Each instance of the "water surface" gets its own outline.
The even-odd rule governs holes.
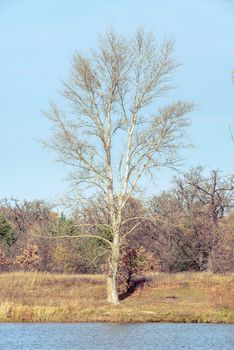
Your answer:
[[[98,350],[137,349],[146,350],[181,350],[179,349],[194,350],[234,350],[234,325],[194,324],[164,324],[158,323],[136,324],[94,324],[90,323],[76,324],[8,324],[2,323],[0,326],[0,350],[11,350],[19,349],[24,350],[77,350]]]

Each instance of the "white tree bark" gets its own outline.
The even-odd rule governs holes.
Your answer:
[[[109,269],[107,280],[107,301],[111,303],[117,304],[119,303],[118,288],[117,282],[118,272],[118,268],[120,253],[119,231],[115,232],[113,241],[112,246],[112,251]]]

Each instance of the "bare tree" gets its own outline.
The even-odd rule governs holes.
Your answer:
[[[208,247],[208,269],[213,272],[216,272],[215,249],[219,241],[219,230],[218,228],[219,222],[226,214],[230,212],[234,204],[234,175],[224,176],[220,170],[212,170],[209,176],[204,176],[203,173],[204,169],[200,166],[192,169],[184,175],[184,179],[177,179],[178,190],[184,198],[190,196],[190,202],[187,198],[187,203],[191,203],[193,206],[197,204],[198,206],[202,204],[202,213],[200,210],[200,217],[205,214],[206,217],[210,223],[209,228],[206,233],[205,241]]]
[[[14,198],[8,199],[4,199],[0,200],[0,211],[4,213],[8,219],[13,223],[14,229],[14,239],[13,237],[14,242],[21,236],[27,233],[32,226],[36,224],[47,226],[50,219],[51,207],[52,206],[44,201],[40,200],[29,201],[23,200],[22,201]]]
[[[156,44],[153,34],[140,30],[131,38],[120,35],[108,30],[104,37],[100,38],[98,48],[88,56],[78,53],[74,54],[72,62],[71,77],[63,83],[62,95],[67,103],[69,113],[64,113],[54,102],[46,115],[53,124],[53,137],[45,144],[57,153],[59,161],[66,164],[72,168],[69,177],[71,184],[83,191],[88,188],[96,189],[102,196],[103,207],[107,213],[109,220],[107,224],[111,232],[111,239],[98,237],[108,243],[111,252],[107,282],[107,298],[109,302],[115,303],[119,302],[117,290],[117,276],[120,248],[129,232],[123,232],[124,221],[122,215],[127,202],[138,191],[142,176],[153,175],[156,169],[163,167],[169,167],[173,168],[178,165],[178,150],[185,145],[182,141],[185,129],[189,124],[187,114],[193,110],[193,103],[186,101],[177,101],[156,109],[154,103],[171,90],[171,77],[177,66],[174,56],[172,41],[166,41],[160,46]],[[79,235],[88,237],[89,233]]]
[[[209,270],[213,272],[219,271],[225,257],[224,250],[222,247],[222,256],[220,256],[220,247],[224,244],[227,231],[224,224],[233,208],[234,202],[234,180],[233,176],[226,176],[218,170],[214,170],[205,177],[203,167],[199,166],[191,169],[179,177],[175,178],[173,187],[169,192],[164,192],[151,200],[151,211],[153,216],[156,216],[156,220],[151,222],[152,227],[151,233],[154,240],[156,249],[162,262],[162,267],[167,271],[179,269]]]

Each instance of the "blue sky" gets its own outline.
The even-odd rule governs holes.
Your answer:
[[[234,155],[234,145],[230,140],[229,125],[234,123],[234,88],[231,81],[231,72],[234,68],[234,47],[233,43],[234,23],[234,1],[222,0],[88,0],[42,0],[38,1],[22,0],[0,0],[0,99],[1,103],[0,116],[1,125],[0,149],[1,169],[0,180],[0,198],[13,196],[22,199],[31,199],[38,198],[55,199],[62,195],[68,185],[63,180],[67,172],[63,166],[55,163],[55,155],[42,148],[38,140],[49,135],[49,124],[40,111],[47,108],[49,102],[60,88],[60,80],[68,77],[70,66],[70,58],[75,50],[85,51],[95,46],[97,35],[104,32],[110,25],[118,31],[125,33],[132,33],[140,26],[153,31],[159,40],[168,37],[176,38],[176,56],[182,64],[175,77],[178,88],[172,97],[192,99],[197,104],[197,109],[192,115],[192,124],[188,132],[193,148],[183,152],[184,162],[182,170],[201,163],[209,169],[220,168],[226,173],[233,173]],[[159,172],[156,184],[149,190],[152,194],[159,189],[167,188],[173,174],[167,171]]]

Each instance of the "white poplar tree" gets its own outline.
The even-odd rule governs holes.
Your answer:
[[[50,111],[45,114],[53,124],[53,135],[46,145],[56,152],[59,160],[72,168],[70,179],[78,188],[84,185],[95,189],[101,196],[105,210],[109,218],[108,226],[111,233],[111,239],[107,239],[99,235],[94,234],[110,247],[109,271],[107,279],[107,300],[112,303],[118,303],[117,278],[118,266],[120,255],[120,248],[129,233],[122,230],[124,225],[123,212],[127,202],[136,192],[139,187],[142,177],[151,176],[162,167],[175,167],[178,162],[178,150],[184,146],[183,141],[184,132],[189,124],[187,114],[193,110],[193,103],[186,101],[176,101],[163,106],[156,106],[164,100],[160,99],[172,89],[171,82],[172,75],[177,67],[174,57],[173,41],[164,41],[161,46],[157,45],[153,34],[138,30],[133,37],[124,36],[117,34],[111,30],[106,32],[104,36],[99,40],[97,49],[86,56],[76,52],[73,57],[70,78],[64,82],[62,96],[68,104],[66,112],[62,111],[55,103],[51,104]],[[82,237],[93,235],[85,233],[78,236]],[[141,223],[137,221],[131,231]]]

